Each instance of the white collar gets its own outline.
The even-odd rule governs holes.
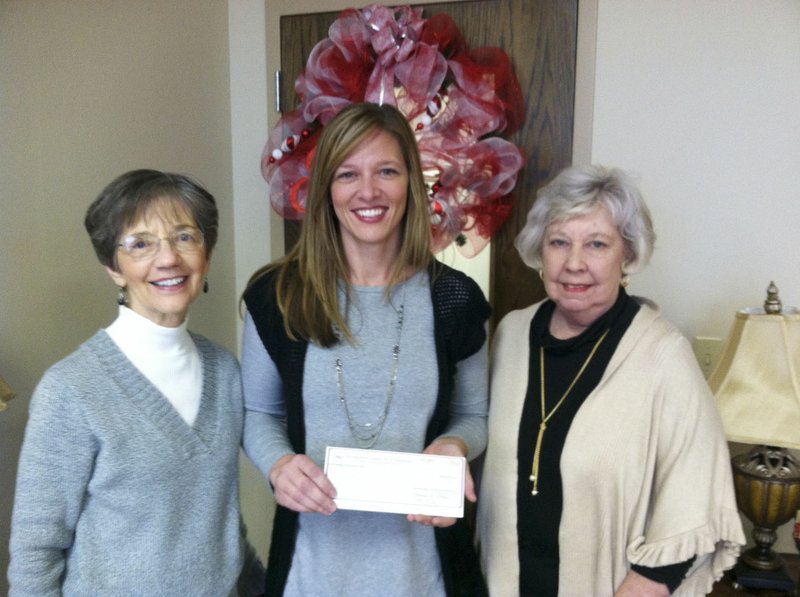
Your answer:
[[[105,330],[125,354],[154,355],[163,355],[176,352],[182,352],[193,349],[193,343],[187,329],[188,318],[177,327],[164,327],[155,323],[125,306],[120,306],[117,319]]]

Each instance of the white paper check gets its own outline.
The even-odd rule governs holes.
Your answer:
[[[337,508],[366,511],[463,518],[466,459],[461,457],[335,447],[327,447],[324,470],[337,492]]]

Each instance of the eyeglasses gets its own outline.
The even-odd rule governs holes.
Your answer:
[[[158,237],[153,234],[145,232],[128,235],[118,245],[122,251],[135,260],[143,260],[152,258],[157,254],[162,240],[168,240],[172,248],[178,253],[187,254],[196,252],[204,246],[204,239],[201,231],[193,227],[183,227],[170,232],[167,237]]]

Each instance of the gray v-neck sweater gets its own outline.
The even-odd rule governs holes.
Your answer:
[[[188,426],[162,394],[123,355],[105,331],[100,331],[46,373],[33,394],[20,460],[11,534],[10,595],[159,595],[234,596],[242,561],[238,489],[238,457],[243,415],[240,377],[234,356],[201,336],[192,335],[202,359],[203,389],[199,411],[193,426]]]

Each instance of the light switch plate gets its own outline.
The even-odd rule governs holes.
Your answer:
[[[694,338],[693,347],[696,357],[706,379],[709,377],[719,358],[723,346],[723,342],[722,338],[699,336]]]

